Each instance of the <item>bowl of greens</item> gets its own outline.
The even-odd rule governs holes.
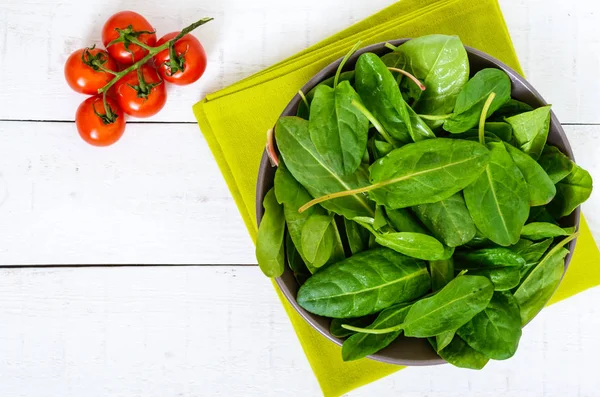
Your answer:
[[[574,250],[579,222],[579,206],[592,194],[591,175],[576,164],[566,136],[551,108],[526,80],[495,58],[463,45],[457,36],[432,35],[409,40],[397,40],[356,50],[322,70],[293,98],[270,133],[257,184],[257,259],[262,272],[274,279],[296,311],[319,332],[342,347],[342,356],[347,362],[365,357],[399,365],[429,365],[447,362],[459,367],[481,369],[490,359],[503,360],[515,355],[524,326],[542,310],[560,283]]]

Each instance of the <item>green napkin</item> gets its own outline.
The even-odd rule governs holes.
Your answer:
[[[516,70],[521,70],[499,6],[495,0],[403,0],[333,36],[265,70],[220,91],[209,95],[193,108],[202,131],[224,176],[252,238],[256,239],[255,189],[260,159],[264,150],[267,130],[272,127],[289,101],[305,83],[325,66],[344,55],[358,40],[362,40],[364,46],[393,39],[414,37],[435,33],[458,35],[465,44],[479,49],[501,60]],[[367,359],[346,363],[342,361],[340,348],[323,337],[303,320],[276,288],[325,396],[335,397],[404,368]],[[600,254],[584,221],[581,228],[581,235],[568,274],[554,298],[555,302],[600,283]]]

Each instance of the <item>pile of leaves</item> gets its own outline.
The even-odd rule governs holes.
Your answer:
[[[274,128],[278,152],[270,139],[269,154],[278,167],[273,187],[264,198],[265,213],[259,228],[257,258],[261,269],[269,277],[280,277],[288,265],[301,285],[296,300],[308,312],[331,318],[331,334],[344,339],[343,360],[356,360],[380,351],[400,336],[427,338],[440,357],[459,367],[482,369],[489,359],[503,360],[515,355],[522,329],[547,303],[563,276],[567,244],[578,235],[573,227],[564,227],[564,219],[591,195],[592,180],[589,174],[547,141],[551,120],[550,106],[535,108],[511,98],[511,80],[503,70],[491,68],[478,71],[471,77],[466,50],[457,36],[430,35],[409,41],[382,56],[371,53],[361,54],[353,71],[341,72],[352,51],[343,60],[335,76],[304,95],[296,117],[282,117]]]

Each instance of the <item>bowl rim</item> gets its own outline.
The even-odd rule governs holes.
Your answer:
[[[286,285],[282,276],[275,279],[277,286],[295,310],[310,326],[336,345],[342,346],[343,340],[330,334],[329,329],[316,322],[312,317],[318,317],[302,308],[297,302],[296,298]],[[512,81],[516,80],[525,87],[543,107],[548,104],[540,94],[526,79],[513,69],[499,60],[484,52],[469,46],[463,45],[468,54],[481,58],[507,73]],[[269,184],[265,177],[265,169],[272,166],[265,150],[261,159],[256,190],[256,210],[257,224],[259,226],[264,212],[262,200],[266,191],[265,186]],[[448,362],[440,358],[410,359],[391,358],[378,352],[366,357],[373,360],[390,364],[409,366],[424,366],[444,364]],[[322,69],[316,74],[299,90],[306,94],[323,81],[330,77],[337,69],[343,58],[341,57]],[[384,46],[388,43],[394,46],[399,46],[407,41],[411,40],[409,37],[376,43],[359,49],[348,59],[348,64],[353,64],[360,55],[367,52],[375,52],[380,53],[386,49],[391,50]],[[575,158],[570,144],[562,126],[551,108],[551,125],[550,129],[555,128],[562,140],[563,152],[575,163]],[[290,116],[297,107],[302,99],[298,93],[290,101],[279,117]],[[565,267],[562,278],[566,273],[577,242],[577,237],[568,244],[569,253],[565,259]],[[580,225],[581,208],[579,205],[570,217],[574,218],[575,231],[579,231]]]

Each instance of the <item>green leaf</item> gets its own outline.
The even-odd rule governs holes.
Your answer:
[[[473,349],[457,335],[456,335],[450,344],[442,350],[437,351],[439,356],[449,363],[457,367],[471,369],[480,370],[488,363],[489,359],[484,355]],[[435,350],[436,346],[435,341],[430,338],[428,338]]]
[[[302,230],[302,251],[307,259],[313,266],[317,268],[321,267],[327,263],[333,254],[333,250],[335,238],[332,223],[333,217],[325,215],[312,215],[305,223]]]
[[[430,261],[429,264],[432,283],[432,288],[434,292],[440,290],[445,286],[454,279],[454,263],[452,258],[444,260]]]
[[[489,142],[488,146],[491,152],[491,157],[485,172],[472,184],[465,188],[464,195],[467,207],[478,229],[488,238],[498,245],[507,246],[514,244],[519,240],[521,230],[529,215],[529,193],[527,184],[523,176],[507,151],[503,143],[495,142]]]
[[[287,263],[289,267],[294,274],[294,276],[300,285],[302,284],[310,277],[311,273],[305,263],[292,241],[290,233],[288,232],[285,238],[285,247]]]
[[[436,336],[435,338],[436,344],[436,351],[438,352],[446,348],[453,340],[456,334],[456,330],[451,330],[453,331],[448,331]]]
[[[534,267],[514,293],[514,296],[520,308],[522,325],[525,325],[539,313],[549,300],[558,286],[564,273],[565,258],[569,251],[563,247],[576,237],[576,235],[571,235],[562,241],[546,254],[542,260]]]
[[[511,125],[505,122],[485,122],[485,131],[490,133],[501,139],[502,141],[507,142],[512,142],[513,134]]]
[[[563,179],[556,185],[557,191],[556,197],[547,207],[549,212],[557,219],[569,215],[590,197],[593,189],[593,181],[590,173],[576,164],[573,172]]]
[[[519,307],[514,297],[509,293],[495,292],[488,306],[465,325],[458,329],[457,333],[467,344],[487,357],[498,360],[504,360],[513,356],[517,349],[522,333]]]
[[[502,121],[505,119],[503,118],[511,117],[516,115],[534,110],[531,106],[523,102],[514,99],[510,99],[501,107],[497,110],[492,118],[493,120]]]
[[[476,231],[475,225],[466,206],[462,194],[457,193],[452,196],[436,203],[424,204],[413,207],[413,209],[418,218],[432,231],[433,235],[445,243],[448,247],[457,247],[465,244],[472,240],[475,235]]]
[[[302,245],[302,231],[305,224],[310,217],[314,215],[319,215],[323,216],[327,215],[327,211],[320,206],[313,206],[303,213],[299,213],[298,210],[301,206],[311,199],[311,197],[306,190],[291,174],[286,168],[284,163],[280,163],[275,175],[275,194],[279,203],[283,204],[285,217],[290,237],[297,250],[311,273],[317,272],[317,267],[313,266],[303,253],[301,249]],[[344,258],[343,246],[339,234],[336,230],[334,251],[329,263],[336,262]]]
[[[522,272],[525,267],[502,267],[500,268],[493,268],[474,270],[470,270],[467,274],[474,275],[486,276],[494,285],[495,291],[508,291],[518,286],[521,279]]]
[[[365,53],[360,56],[356,64],[356,88],[365,106],[382,125],[387,132],[395,139],[401,142],[419,141],[424,139],[435,138],[435,135],[423,120],[406,104],[398,87],[396,80],[384,62],[376,55],[372,53]]]
[[[366,149],[368,133],[369,121],[357,108],[352,105],[352,101],[360,101],[360,98],[348,81],[343,81],[333,88],[323,85],[318,88],[310,107],[309,130],[311,139],[317,151],[332,170],[338,174],[345,175],[353,174],[360,165]]]
[[[357,254],[368,249],[369,240],[370,234],[367,230],[355,222],[344,218],[344,222],[347,239],[350,250],[353,255]]]
[[[557,148],[553,146],[546,145],[539,159],[538,160],[539,164],[545,171],[554,184],[556,184],[572,173],[575,167],[575,163],[572,161]]]
[[[344,361],[350,361],[359,359],[375,353],[386,347],[390,344],[400,335],[402,330],[392,333],[377,335],[371,334],[357,333],[351,336],[343,343],[342,350],[342,357]],[[404,304],[399,304],[386,309],[380,313],[375,321],[366,328],[373,329],[385,328],[403,322],[411,306]]]
[[[309,107],[311,102],[314,97],[316,92],[319,87],[324,86],[333,87],[335,76],[333,76],[320,83],[307,93],[305,96],[309,105],[308,107],[304,101],[300,101],[299,107],[297,112],[297,116],[306,120],[310,119],[309,118]],[[338,84],[344,81],[348,81],[352,83],[355,73],[353,69],[352,71],[342,72],[339,77],[339,81]]]
[[[385,216],[384,207],[380,206],[378,206],[377,205],[374,219],[373,228],[376,230],[380,230],[384,227],[387,226],[387,220]]]
[[[522,239],[515,245],[510,247],[510,249],[518,253],[526,262],[526,267],[528,268],[537,264],[552,244],[554,240],[553,238],[549,238],[543,241],[535,243],[529,240]]]
[[[524,152],[528,154],[533,158],[537,160],[541,155],[547,140],[550,125],[551,115],[550,110],[551,106],[549,105],[531,111],[507,118],[506,121],[513,127],[513,134],[518,147]]]
[[[531,206],[540,206],[548,204],[556,196],[556,188],[553,182],[548,175],[540,165],[528,155],[509,144],[505,143],[506,148],[514,162],[521,172],[527,184],[529,192],[529,201]]]
[[[546,207],[532,207],[530,211],[530,215],[527,222],[543,222],[552,223],[558,225],[557,221],[548,211]]]
[[[533,222],[525,225],[522,230],[521,236],[530,240],[538,241],[543,239],[564,236],[566,236],[570,234],[560,227],[556,225],[551,223],[541,222]]]
[[[415,101],[413,108],[418,114],[439,115],[451,113],[454,107],[457,97],[469,78],[469,63],[467,53],[460,39],[456,36],[436,35],[425,36],[408,41],[399,47],[397,51],[401,53],[406,58],[407,66],[407,71],[422,81],[427,88]],[[439,121],[429,125],[442,125]]]
[[[424,234],[405,232],[399,232],[397,233],[384,233],[376,235],[376,242],[381,245],[408,256],[414,258],[425,260],[438,260],[445,259],[448,255],[443,245],[433,237]]]
[[[393,151],[385,157],[377,161],[370,167],[371,181],[369,196],[378,203],[392,209],[409,207],[421,204],[434,203],[448,198],[466,187],[481,175],[489,159],[489,151],[479,143],[467,141],[439,138],[406,145]]]
[[[409,232],[427,234],[430,232],[424,228],[419,221],[410,210],[405,208],[401,209],[390,209],[386,208],[385,211],[389,222],[393,229],[399,232]]]
[[[379,248],[360,253],[328,267],[312,276],[298,291],[297,300],[298,304],[309,312],[319,315],[335,318],[347,318],[358,317],[375,313],[395,304],[414,300],[422,296],[429,290],[431,282],[424,262],[404,256],[386,248]]]
[[[489,268],[510,267],[520,267],[525,265],[525,260],[518,254],[507,248],[498,248],[486,248],[474,251],[464,251],[456,252],[454,256],[456,269],[461,270],[467,269],[469,270],[473,270]]]
[[[369,325],[373,322],[374,318],[373,316],[365,316],[363,317],[354,318],[346,319],[337,319],[335,318],[331,320],[330,326],[329,330],[332,336],[339,338],[346,338],[356,333],[346,329],[342,327],[343,324],[347,324],[358,327],[365,327]]]
[[[457,329],[473,318],[477,314],[486,308],[492,297],[494,289],[492,284],[487,278],[478,276],[461,276],[453,280],[435,295],[429,298],[422,299],[414,303],[404,321],[403,329],[406,336],[413,337],[432,337],[453,330]]]
[[[374,160],[384,157],[392,151],[395,147],[391,144],[387,142],[376,139],[378,137],[374,136],[369,140],[368,144]]]
[[[337,173],[326,164],[316,150],[309,136],[308,121],[295,117],[284,117],[279,119],[276,129],[277,144],[284,162],[294,178],[304,186],[312,197],[318,197],[340,191],[346,191],[366,186],[368,183],[366,170],[362,166],[352,175],[344,176]],[[374,216],[374,206],[368,199],[365,194],[358,193],[326,202],[322,206],[335,213],[350,219],[357,216]]]
[[[444,129],[452,133],[462,133],[478,125],[482,110],[487,99],[492,92],[496,94],[491,104],[487,114],[488,118],[505,103],[510,99],[511,91],[511,83],[510,79],[506,73],[500,69],[488,68],[479,71],[466,83],[458,95],[454,110],[453,116],[444,122]]]
[[[283,274],[285,266],[284,241],[285,223],[282,206],[276,201],[274,190],[270,189],[267,193],[264,199],[263,204],[265,211],[264,215],[259,226],[257,241],[256,252],[257,260],[260,268],[267,277],[274,278],[279,277]]]

